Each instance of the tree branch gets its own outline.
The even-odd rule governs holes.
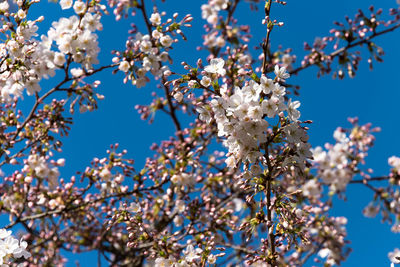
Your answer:
[[[354,47],[369,43],[371,40],[379,36],[384,34],[395,30],[400,27],[400,23],[397,23],[397,24],[385,30],[378,32],[376,32],[369,36],[364,39],[361,40],[354,43],[351,43],[346,46],[345,46],[334,51],[330,54],[327,56],[333,59],[348,50]],[[313,63],[308,63],[289,72],[291,75],[296,74],[301,71],[309,67],[317,64],[321,62],[322,61],[318,61]]]

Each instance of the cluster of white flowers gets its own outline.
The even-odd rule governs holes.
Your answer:
[[[167,258],[160,257],[155,260],[155,267],[187,267],[194,266],[193,264],[200,260],[203,250],[199,248],[194,249],[193,245],[189,244],[183,252],[184,256],[185,256],[183,260],[179,262],[173,257],[171,256]],[[211,261],[213,261],[213,258],[211,258]]]
[[[203,19],[207,20],[207,22],[215,27],[218,22],[219,16],[218,12],[225,9],[228,7],[229,1],[227,0],[209,0],[208,4],[204,4],[201,6],[202,14]],[[203,44],[211,48],[214,47],[224,47],[226,43],[226,39],[223,35],[219,35],[220,31],[211,31],[204,36],[204,40]]]
[[[130,40],[131,44],[128,46],[134,46],[138,47],[144,56],[140,67],[135,70],[136,77],[132,76],[129,76],[130,79],[134,79],[133,82],[136,86],[138,88],[144,87],[149,80],[146,76],[145,76],[147,72],[151,72],[155,77],[159,77],[162,75],[168,76],[170,72],[169,67],[161,64],[161,62],[165,62],[169,60],[169,55],[167,51],[159,52],[159,48],[153,46],[151,39],[149,35],[142,35],[141,33],[137,33],[134,40]],[[160,32],[158,30],[154,30],[152,35],[162,47],[170,47],[173,42],[172,38],[168,35],[164,35]],[[119,63],[119,70],[126,72],[130,71],[134,63],[124,60]],[[113,61],[118,62],[119,58],[114,58]]]
[[[37,23],[43,20],[43,17],[40,18],[34,21],[27,21],[19,26],[16,31],[16,34],[6,42],[0,44],[0,53],[1,57],[8,60],[2,60],[0,67],[0,84],[2,101],[10,101],[12,96],[21,97],[23,93],[23,89],[26,88],[29,96],[40,90],[38,83],[45,74],[52,75],[52,71],[44,72],[37,72],[37,68],[46,68],[46,63],[43,59],[41,51],[38,47],[38,42],[32,39],[33,36],[37,36],[36,31],[38,30]],[[3,30],[8,30],[8,25],[3,26]]]
[[[5,13],[6,12],[8,11],[10,6],[8,2],[9,1],[3,1],[1,2],[0,3],[0,11]]]
[[[57,160],[54,164],[49,163],[44,156],[41,156],[34,154],[28,157],[25,165],[22,171],[28,175],[25,178],[25,182],[30,183],[32,182],[34,176],[43,179],[47,179],[50,188],[53,189],[58,185],[58,178],[60,174],[57,166],[64,166],[66,160],[62,159]]]
[[[325,242],[324,247],[319,250],[318,256],[326,260],[323,266],[332,266],[337,265],[337,263],[341,261],[341,249],[337,246],[337,242],[344,243],[345,241],[344,239],[347,234],[346,225],[348,221],[346,217],[333,217],[331,223],[332,221],[331,229],[327,230],[327,234],[335,236],[335,242]],[[311,229],[310,233],[314,235],[315,233],[316,235],[320,234],[320,231],[316,229]]]
[[[194,185],[195,181],[195,177],[191,174],[182,172],[183,173],[174,174],[171,178],[172,183],[173,183],[180,186],[186,186],[191,187]]]
[[[43,44],[49,51],[54,40],[55,44],[56,42],[59,52],[54,52],[54,65],[61,66],[66,62],[65,55],[71,55],[74,62],[82,64],[83,67],[87,69],[92,69],[92,65],[98,63],[97,56],[100,50],[98,46],[97,36],[94,32],[102,29],[102,25],[100,21],[101,16],[97,14],[86,13],[81,20],[76,16],[72,16],[69,18],[62,18],[57,22],[53,22],[49,31],[47,37],[42,36]]]
[[[285,87],[281,86],[278,80],[283,80],[289,77],[289,75],[284,67],[280,68],[276,66],[275,71],[276,77],[275,81],[264,76],[262,76],[259,83],[252,80],[248,82],[242,88],[236,87],[233,95],[227,95],[226,88],[222,87],[220,91],[222,97],[216,97],[211,101],[209,106],[198,107],[197,110],[200,115],[200,119],[209,124],[213,118],[217,122],[218,130],[218,136],[225,137],[224,145],[230,150],[226,162],[229,167],[236,167],[240,161],[247,161],[250,163],[262,162],[263,155],[260,151],[260,144],[267,142],[267,135],[268,123],[264,117],[273,118],[282,112],[286,112],[288,119],[292,122],[283,129],[284,133],[287,138],[287,142],[296,149],[297,155],[287,159],[286,165],[290,165],[294,162],[299,163],[304,162],[305,158],[310,157],[309,144],[305,143],[307,140],[307,136],[304,130],[300,128],[297,122],[300,116],[300,112],[297,109],[301,104],[297,101],[292,102],[290,99],[286,105],[284,97],[286,93]],[[207,87],[211,83],[211,79],[213,75],[217,74],[222,76],[225,75],[224,62],[222,59],[214,59],[205,69],[209,76],[204,76],[201,81],[202,85]],[[253,165],[254,170],[260,167]]]
[[[128,186],[123,186],[122,184],[124,180],[124,175],[120,174],[122,173],[113,174],[109,168],[106,163],[106,159],[104,158],[100,160],[100,163],[105,165],[101,168],[102,169],[96,170],[94,174],[98,176],[101,179],[99,179],[101,191],[105,193],[115,193],[124,192],[128,190]]]
[[[111,175],[110,171],[106,168],[101,171],[99,175],[103,182],[101,184],[101,190],[102,192],[113,193],[117,193],[122,191],[124,192],[128,190],[128,186],[123,186],[122,184],[124,180],[124,176],[122,174],[112,175]],[[110,176],[107,176],[109,172]],[[106,172],[107,174],[104,173]]]
[[[137,68],[135,67],[136,78],[132,75],[128,76],[138,88],[145,86],[149,79],[145,76],[147,72],[151,72],[157,79],[163,75],[167,76],[171,73],[168,66],[163,66],[161,62],[165,62],[169,60],[169,55],[167,51],[160,52],[160,49],[170,48],[175,41],[171,36],[165,33],[161,32],[160,28],[157,29],[153,30],[151,38],[148,34],[144,35],[140,33],[136,34],[135,38],[127,42],[127,47],[131,47],[142,52],[143,56],[141,66]],[[119,64],[119,69],[125,73],[130,71],[134,65],[134,62],[123,59]],[[150,18],[150,22],[155,26],[161,25],[161,17],[159,13],[153,13]],[[119,62],[118,56],[113,59],[115,63]]]
[[[318,179],[310,179],[312,180],[308,180],[302,187],[302,193],[304,196],[312,199],[319,198],[321,193],[321,189],[320,185],[317,180]]]
[[[292,65],[296,58],[296,56],[295,55],[285,54],[284,54],[281,59],[283,66],[285,66],[289,71],[293,69],[293,66]]]
[[[69,8],[73,7],[74,10],[76,14],[80,15],[84,13],[85,13],[86,9],[86,3],[82,1],[75,1],[75,3],[73,3],[73,0],[60,0],[60,5],[63,10],[65,9],[69,9]]]
[[[213,32],[215,33],[208,34],[204,36],[204,40],[203,44],[211,48],[212,47],[224,47],[226,43],[225,38],[222,36],[217,36],[218,34],[218,32]]]
[[[7,264],[9,264],[12,258],[17,259],[23,257],[27,260],[32,255],[26,250],[28,243],[22,239],[20,240],[14,238],[11,234],[12,232],[5,229],[0,229],[0,265],[3,266],[10,266]]]
[[[334,133],[334,139],[338,142],[334,145],[326,145],[327,151],[325,151],[319,146],[312,150],[313,152],[314,161],[318,164],[318,172],[319,176],[324,184],[330,185],[330,191],[332,192],[343,191],[352,178],[353,174],[349,165],[350,163],[348,159],[350,144],[350,139],[338,128]]]
[[[202,18],[208,20],[206,21],[210,24],[215,25],[218,23],[218,12],[227,8],[229,3],[229,0],[208,0],[208,4],[204,4],[201,6],[202,14]]]
[[[0,55],[10,60],[3,60],[0,69],[0,79],[1,97],[3,101],[10,101],[12,96],[21,97],[25,87],[29,96],[41,90],[39,83],[42,78],[47,78],[54,75],[57,68],[62,68],[66,60],[66,55],[71,55],[74,61],[81,64],[84,68],[91,69],[93,64],[98,64],[97,55],[100,49],[98,48],[97,35],[92,32],[103,29],[100,20],[100,15],[96,14],[86,13],[81,19],[76,16],[68,18],[62,18],[57,22],[53,22],[52,27],[48,32],[47,36],[41,35],[41,41],[35,40],[33,37],[37,36],[37,22],[43,21],[43,16],[34,21],[29,20],[19,25],[16,31],[16,35],[4,43],[0,44]],[[53,41],[56,42],[59,51],[51,51]],[[6,25],[2,30],[8,30]]]

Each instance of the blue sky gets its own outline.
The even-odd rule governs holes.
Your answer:
[[[314,121],[310,128],[310,141],[313,146],[322,145],[326,142],[333,142],[332,134],[337,126],[348,127],[347,117],[358,116],[361,123],[371,122],[382,128],[382,132],[376,134],[377,139],[374,148],[370,150],[367,165],[375,170],[376,175],[388,174],[389,168],[386,160],[393,155],[400,155],[398,104],[400,96],[400,74],[398,64],[400,57],[399,45],[400,41],[400,31],[376,38],[377,44],[385,49],[384,63],[376,64],[373,72],[369,71],[366,61],[362,62],[355,78],[342,80],[333,80],[330,75],[317,79],[316,68],[310,68],[290,79],[290,83],[300,85],[301,118]],[[166,139],[174,132],[168,117],[158,113],[153,124],[142,121],[133,107],[137,104],[149,104],[151,92],[158,89],[152,84],[140,89],[122,83],[122,74],[113,75],[109,72],[104,72],[99,78],[102,82],[99,91],[107,97],[99,103],[99,110],[89,113],[73,115],[75,120],[69,136],[63,140],[65,149],[61,155],[67,159],[66,166],[60,170],[65,178],[78,170],[82,170],[95,157],[103,157],[109,145],[117,142],[129,151],[128,155],[136,160],[136,166],[139,170],[144,162],[145,157],[153,155],[148,146],[155,142]],[[349,0],[325,1],[317,0],[299,1],[289,0],[285,7],[273,7],[271,16],[285,23],[284,27],[275,28],[271,36],[272,47],[282,45],[284,49],[291,47],[300,60],[303,55],[303,42],[312,43],[317,36],[326,36],[333,25],[333,21],[344,21],[344,15],[353,16],[359,8],[365,11],[372,4],[383,9],[385,15],[389,8],[397,6],[395,0]],[[348,217],[348,236],[353,250],[348,259],[342,266],[389,266],[387,253],[400,245],[399,235],[391,234],[389,224],[380,224],[379,219],[368,219],[363,217],[361,212],[373,195],[360,185],[348,186],[346,202],[339,200],[334,203],[333,214]],[[191,64],[195,63],[198,57],[205,59],[204,53],[198,53],[195,48],[200,43],[203,32],[200,5],[203,1],[168,0],[160,6],[160,10],[165,10],[170,17],[175,12],[179,12],[181,17],[188,13],[194,16],[193,28],[184,31],[189,40],[186,42],[180,41],[173,51],[177,65],[183,60]],[[110,53],[112,49],[123,49],[130,23],[139,21],[140,16],[116,22],[112,15],[103,19],[104,30],[98,34],[102,50],[100,60],[102,66],[108,64],[112,57]],[[261,24],[262,12],[255,13],[250,11],[247,4],[243,3],[238,8],[237,18],[242,19],[239,23],[252,25],[253,45],[260,43],[266,28]],[[46,4],[46,20],[40,25],[41,31],[46,32],[52,21],[62,14],[73,15],[72,10],[63,13],[58,4]],[[36,8],[31,19],[36,18],[34,14],[39,14],[43,9]],[[51,80],[45,83],[49,87],[58,80]]]

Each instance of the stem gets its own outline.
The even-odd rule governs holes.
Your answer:
[[[270,224],[271,222],[271,225],[268,229],[269,242],[271,247],[271,253],[272,257],[271,264],[272,266],[276,266],[275,255],[275,237],[273,229],[272,219],[271,199],[271,190],[272,192],[271,183],[271,176],[269,175],[267,183],[267,216],[268,222],[266,223]]]
[[[366,184],[371,181],[381,181],[390,179],[391,178],[387,176],[383,176],[381,177],[375,177],[367,179],[357,180],[353,180],[348,183],[352,184]]]
[[[270,11],[272,5],[271,1],[273,0],[267,0],[265,6],[265,13],[267,21],[267,33],[266,38],[263,43],[262,45],[263,53],[264,59],[263,57],[262,69],[262,73],[265,74],[267,73],[267,69],[268,63],[267,65],[268,50],[270,35],[271,32],[273,27],[273,24],[269,17]]]
[[[270,254],[267,256],[272,256],[270,264],[273,266],[276,266],[275,253],[275,236],[273,228],[272,215],[271,199],[272,191],[272,174],[273,168],[269,159],[269,155],[268,144],[265,144],[265,148],[264,146],[265,152],[264,157],[266,158],[267,162],[268,169],[267,180],[266,192],[267,208],[267,218],[268,232],[268,236],[270,247]]]
[[[18,127],[16,132],[12,139],[14,141],[22,130],[28,123],[33,117],[36,110],[40,103],[41,103],[48,97],[52,94],[60,89],[62,85],[72,80],[74,80],[74,78],[70,78],[66,76],[63,81],[62,81],[57,85],[42,96],[41,95],[40,99],[38,93],[35,94],[36,97],[36,101],[30,112],[28,116],[25,120],[20,127]],[[105,69],[117,66],[117,64],[113,64],[109,65],[103,66],[89,73],[83,75],[79,77],[76,78],[78,79],[83,77],[83,76],[87,77]]]
[[[235,0],[231,9],[229,9],[227,18],[225,22],[225,25],[228,25],[234,13],[239,2],[239,0]]]
[[[98,198],[89,202],[86,202],[78,205],[61,208],[62,209],[49,210],[45,212],[21,218],[19,217],[13,222],[3,228],[8,229],[19,223],[23,223],[27,221],[32,220],[43,218],[48,216],[57,214],[61,214],[65,212],[76,210],[78,209],[97,202],[104,201],[110,198],[117,197],[123,197],[132,195],[136,193],[155,190],[159,189],[165,183],[159,183],[161,184],[151,186],[146,188],[136,189],[131,191],[120,193],[118,193]],[[72,203],[73,201],[69,202]]]
[[[143,15],[146,26],[148,31],[151,37],[152,31],[152,27],[150,23],[149,22],[148,17],[146,11],[144,0],[141,0],[141,2],[140,6],[137,7],[141,10],[141,11]]]
[[[230,5],[228,9],[228,13],[227,17],[225,21],[221,23],[223,27],[222,31],[221,32],[222,36],[224,39],[228,39],[227,27],[229,24],[232,18],[238,4],[240,0],[235,0],[235,1],[232,6]],[[213,54],[215,58],[218,57],[219,54],[221,50],[221,48],[217,48]]]
[[[176,109],[173,104],[172,101],[171,95],[169,89],[169,88],[166,84],[165,86],[166,81],[164,76],[163,79],[163,85],[166,98],[168,103],[169,109],[169,114],[171,117],[174,123],[177,133],[179,139],[182,143],[184,142],[184,138],[182,134],[182,129],[179,121],[176,115]]]
[[[171,117],[175,126],[179,140],[183,143],[184,142],[184,138],[182,134],[182,128],[178,119],[176,115],[176,107],[173,105],[171,96],[169,88],[166,84],[167,81],[163,75],[162,79],[165,95],[166,98],[168,103],[169,111],[168,113]],[[148,32],[151,37],[152,34],[152,26],[149,22],[148,15],[147,16],[144,0],[141,0],[141,4],[137,7],[141,10]],[[154,45],[153,39],[152,41],[153,45]],[[161,64],[160,69],[162,66]]]

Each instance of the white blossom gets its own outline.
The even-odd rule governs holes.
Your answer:
[[[303,193],[304,196],[312,198],[318,198],[320,195],[321,191],[319,185],[316,180],[317,179],[311,179],[313,180],[309,180],[303,185],[302,189]]]
[[[365,207],[363,211],[363,215],[366,217],[373,218],[377,215],[380,209],[379,210],[379,206],[373,205],[373,203],[368,204],[366,207]]]
[[[400,250],[397,248],[395,248],[393,252],[388,253],[388,256],[393,266],[395,264],[400,264]]]
[[[388,164],[392,167],[397,171],[400,171],[400,158],[395,156],[393,156],[388,159]]]
[[[74,6],[73,4],[73,8],[76,14],[80,15],[84,13],[86,8],[86,4],[82,1],[75,1]]]
[[[24,11],[25,10],[19,9],[17,13],[17,15],[19,19],[22,19],[26,18],[26,12]]]
[[[226,74],[226,70],[223,68],[225,63],[223,59],[219,58],[214,58],[216,59],[211,59],[210,64],[211,65],[206,66],[204,69],[206,72],[216,74],[220,74],[218,75],[223,76]]]
[[[176,259],[171,256],[168,259],[160,257],[155,260],[155,267],[171,267],[175,265],[176,261]]]
[[[291,102],[293,101],[290,98],[287,107],[289,108],[287,109],[288,113],[288,115],[289,119],[293,121],[297,121],[300,117],[300,112],[297,110],[300,106],[300,102],[298,101]]]
[[[139,203],[133,202],[132,202],[128,208],[128,210],[134,213],[137,213],[141,211],[141,207]]]
[[[4,229],[0,229],[0,239],[4,239],[11,235],[12,231]]]
[[[212,118],[212,116],[210,112],[207,108],[200,107],[196,107],[196,111],[200,114],[199,117],[200,120],[205,121],[208,125],[211,122]]]
[[[103,180],[107,181],[111,179],[112,175],[112,174],[108,168],[103,168],[99,174],[99,175]]]
[[[28,245],[27,242],[22,239],[21,239],[19,243],[19,247],[18,248],[14,250],[13,255],[14,257],[19,258],[24,257],[25,259],[29,259],[27,258],[31,257],[31,253],[29,253],[26,249]]]
[[[1,12],[5,12],[8,11],[9,7],[8,1],[6,0],[4,2],[3,0],[0,4],[0,10]]]
[[[19,248],[19,244],[18,240],[12,237],[13,236],[9,236],[4,239],[5,240],[0,240],[0,250],[2,250],[7,254],[12,254]]]
[[[211,84],[211,79],[209,77],[205,76],[203,76],[201,82],[200,80],[200,84],[204,86],[205,87],[209,87]]]
[[[198,255],[202,253],[202,250],[199,248],[194,249],[193,245],[188,245],[186,248],[186,250],[182,252],[185,254],[185,260],[190,263],[191,263],[199,259],[200,259],[200,255]]]
[[[174,99],[179,102],[182,102],[184,96],[181,92],[177,92],[173,94]]]
[[[192,174],[181,172],[183,173],[176,174],[171,177],[171,181],[176,184],[186,186],[193,186],[195,181],[193,176]]]
[[[128,72],[130,67],[130,65],[128,61],[123,61],[119,64],[119,68],[118,66],[119,70],[120,70],[124,72]]]
[[[71,0],[60,0],[60,4],[62,9],[65,10],[63,9],[68,9],[72,7],[73,1]]]
[[[54,64],[58,66],[62,66],[66,61],[65,56],[63,53],[57,52],[54,55]]]
[[[215,255],[211,254],[210,254],[207,259],[208,263],[211,264],[215,264],[216,262],[217,257]]]
[[[280,67],[277,65],[275,65],[275,67],[274,71],[275,75],[283,81],[284,81],[290,77],[290,75],[291,74],[287,73],[286,68],[285,66],[281,67]]]
[[[161,24],[161,17],[159,13],[153,13],[150,18],[151,19],[149,19],[152,24],[156,26]]]
[[[165,35],[161,37],[160,40],[161,45],[163,45],[165,47],[170,47],[172,45],[173,41],[173,40],[169,35]]]

